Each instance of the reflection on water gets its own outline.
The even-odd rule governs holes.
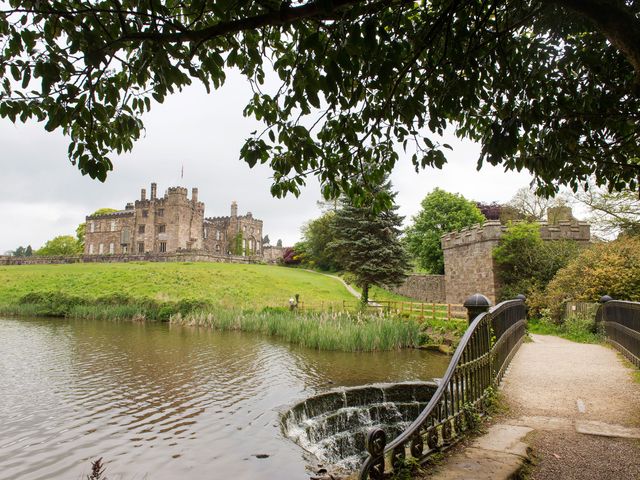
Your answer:
[[[277,411],[301,398],[339,386],[349,386],[375,382],[423,380],[442,375],[449,358],[421,351],[352,354],[314,351],[289,345],[261,336],[155,324],[142,324],[88,321],[0,319],[0,479],[79,479],[88,473],[91,460],[101,456],[106,460],[108,479],[207,479],[306,478],[303,451],[280,434]]]

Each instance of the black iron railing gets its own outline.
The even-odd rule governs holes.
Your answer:
[[[462,437],[464,431],[470,428],[474,420],[472,416],[483,411],[488,388],[499,384],[510,361],[524,338],[526,326],[526,312],[523,298],[502,302],[485,313],[479,314],[471,323],[455,352],[439,387],[428,404],[418,417],[406,430],[387,445],[384,431],[380,429],[370,431],[367,440],[368,455],[361,467],[359,474],[361,480],[378,480],[383,478],[387,466],[397,471],[409,455],[421,462],[427,459],[431,454],[452,444]]]
[[[601,300],[602,303],[596,314],[596,323],[602,326],[607,341],[610,343],[635,365],[640,368],[640,302],[634,302],[613,300],[609,297],[603,297]]]

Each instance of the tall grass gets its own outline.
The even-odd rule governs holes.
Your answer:
[[[209,312],[196,312],[183,316],[179,314],[171,318],[172,323],[181,325],[204,326],[221,330],[234,330],[260,333],[277,337],[294,344],[319,350],[360,351],[371,351],[390,350],[418,346],[420,339],[420,328],[417,322],[374,316],[368,316],[360,314],[338,313],[313,313],[299,314],[271,309],[260,312],[243,312],[235,310],[217,309]]]
[[[84,319],[109,320],[136,320],[169,321],[175,324],[204,326],[221,330],[233,330],[259,333],[280,338],[294,344],[321,350],[356,351],[372,351],[389,350],[419,346],[421,337],[419,324],[414,321],[359,313],[291,312],[283,308],[265,308],[261,311],[256,311],[226,308],[198,300],[184,299],[177,302],[162,302],[146,298],[134,298],[121,294],[114,294],[91,299],[69,295],[61,292],[33,292],[21,297],[17,303],[0,304],[0,313],[29,316],[47,316]]]

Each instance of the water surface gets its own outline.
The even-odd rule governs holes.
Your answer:
[[[449,357],[417,350],[375,353],[320,352],[290,345],[271,338],[250,334],[217,332],[208,329],[122,322],[0,318],[0,479],[81,479],[89,472],[91,459],[104,457],[109,479],[305,479],[308,461],[302,449],[283,436],[278,419],[278,413],[298,400],[340,386],[352,386],[375,382],[425,380],[443,375]]]

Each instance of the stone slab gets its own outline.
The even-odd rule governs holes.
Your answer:
[[[515,478],[528,458],[528,445],[523,442],[524,438],[533,429],[523,426],[498,424],[490,427],[486,434],[476,440],[467,448],[451,456],[442,467],[432,478],[439,480],[505,480]]]
[[[526,426],[519,426],[500,424],[491,426],[488,430],[487,433],[473,442],[472,447],[491,451],[508,453],[520,456],[524,458],[528,457],[527,444],[521,440],[534,429]]]
[[[578,433],[600,436],[626,438],[640,439],[640,428],[627,427],[619,425],[614,425],[596,421],[576,421],[575,428]]]
[[[530,427],[536,430],[550,431],[565,430],[569,429],[570,430],[574,428],[574,421],[568,418],[541,416],[524,416],[517,419],[510,419],[509,422],[514,425],[521,425]]]

